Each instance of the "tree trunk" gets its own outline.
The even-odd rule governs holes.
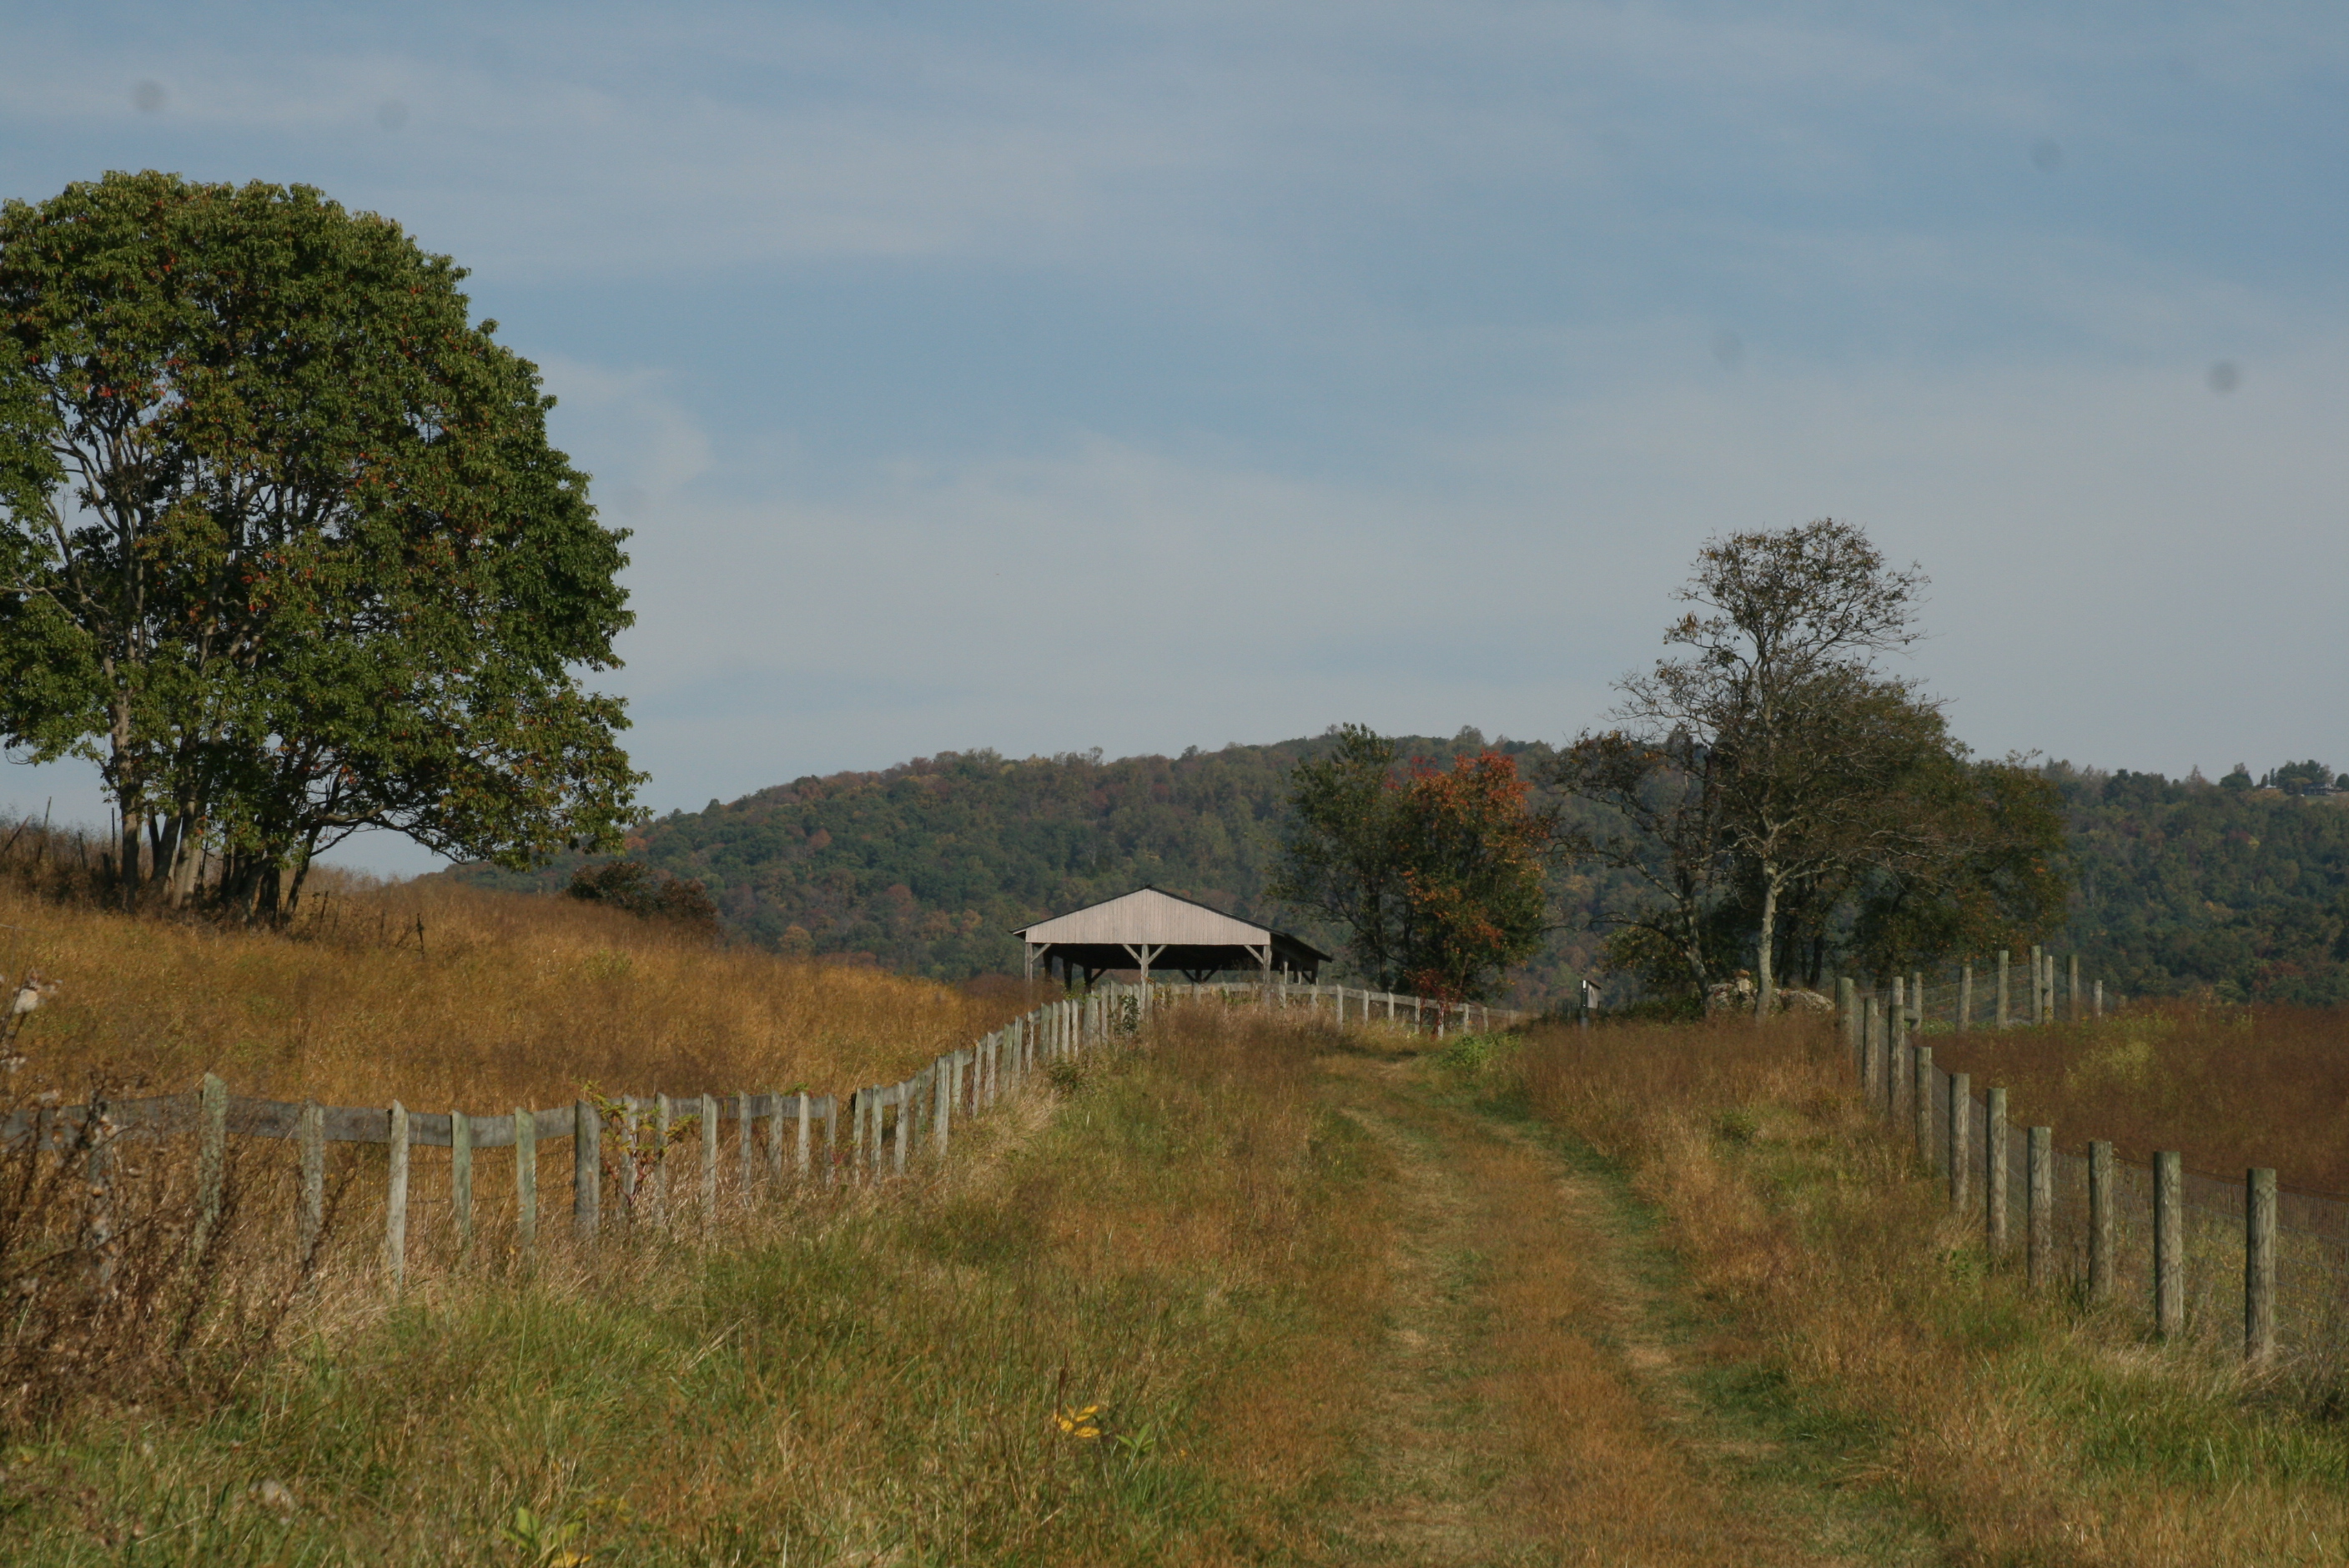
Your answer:
[[[1775,1010],[1775,929],[1780,878],[1778,869],[1767,860],[1762,865],[1763,900],[1757,950],[1756,1019],[1767,1019]]]

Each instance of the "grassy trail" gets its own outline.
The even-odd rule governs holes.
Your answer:
[[[299,1341],[216,1398],[101,1407],[0,1451],[0,1563],[96,1568],[101,1563],[378,1565],[826,1564],[904,1568],[1115,1563],[1342,1565],[1916,1563],[1941,1554],[1865,1474],[1875,1450],[1812,1429],[1718,1328],[1620,1175],[1501,1100],[1478,1097],[1409,1040],[1202,1007],[1167,1016],[1143,1049],[1107,1056],[960,1133],[952,1171],[743,1214],[718,1247],[648,1233],[584,1258],[552,1250],[538,1268],[421,1276],[395,1308],[357,1274],[317,1305]]]
[[[1563,1150],[1533,1125],[1444,1090],[1414,1056],[1349,1054],[1320,1058],[1323,1094],[1391,1155],[1383,1169],[1391,1222],[1387,1338],[1361,1396],[1358,1513],[1332,1537],[1350,1536],[1362,1560],[1449,1565],[1574,1563],[1791,1564],[1929,1562],[1937,1554],[1906,1518],[1843,1483],[1846,1467],[1816,1435],[1797,1431],[1732,1367],[1709,1357],[1700,1317],[1676,1289],[1672,1267],[1619,1179]]]

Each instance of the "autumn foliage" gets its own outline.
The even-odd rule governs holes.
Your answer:
[[[1454,758],[1448,769],[1421,758],[1398,768],[1394,742],[1362,727],[1339,728],[1333,750],[1296,769],[1289,800],[1293,818],[1274,895],[1345,924],[1355,967],[1381,989],[1403,989],[1448,1000],[1485,994],[1505,971],[1534,954],[1545,930],[1544,855],[1556,831],[1550,814],[1533,810],[1514,758],[1488,748]]]

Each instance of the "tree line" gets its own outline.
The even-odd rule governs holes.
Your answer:
[[[1816,985],[1830,970],[1897,971],[1951,954],[2030,944],[2063,923],[2069,890],[2059,791],[2027,758],[1978,759],[1950,734],[1940,706],[1882,660],[1913,642],[1922,573],[1891,566],[1859,528],[1827,519],[1795,528],[1733,533],[1706,545],[1679,598],[1690,607],[1664,634],[1671,655],[1620,681],[1613,726],[1584,731],[1540,766],[1554,803],[1537,809],[1508,758],[1487,755],[1445,774],[1399,775],[1374,733],[1346,728],[1335,754],[1299,766],[1278,893],[1343,923],[1362,968],[1433,989],[1479,992],[1541,942],[1545,865],[1603,865],[1639,891],[1601,912],[1607,965],[1657,997],[1697,1004],[1732,975],[1750,971],[1754,1007],[1767,1013],[1789,978]]]

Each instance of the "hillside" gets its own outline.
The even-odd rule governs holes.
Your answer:
[[[1333,949],[1339,934],[1272,908],[1265,898],[1288,770],[1327,743],[1317,738],[1103,761],[1096,753],[1010,760],[988,751],[918,759],[881,772],[812,777],[647,824],[629,851],[668,872],[702,882],[734,930],[762,947],[854,960],[945,981],[1019,969],[1014,926],[1150,882],[1244,916],[1276,920]],[[2124,995],[2173,995],[2208,987],[2229,998],[2323,1004],[2349,999],[2349,795],[2302,796],[2055,763],[2047,769],[2063,792],[2079,889],[2070,928],[2054,939]],[[1520,976],[1513,1001],[1534,1006],[1565,995],[1599,951],[1591,923],[1630,889],[1596,868],[1567,868],[1553,880],[1560,929]],[[579,862],[569,859],[523,877],[472,867],[450,874],[499,885],[559,890]],[[1399,738],[1402,753],[1441,758],[1485,744],[1474,729],[1450,738]],[[1551,748],[1504,738],[1490,743],[1532,773]]]
[[[2078,890],[2067,944],[2075,942],[2090,968],[2129,995],[2174,995],[2209,987],[2224,999],[2328,1005],[2349,1001],[2349,794],[2292,795],[2275,789],[2246,789],[2057,764],[2048,769],[2064,794]]]
[[[812,777],[647,824],[629,851],[659,869],[702,882],[734,930],[763,946],[853,959],[945,980],[1020,968],[1019,944],[1008,933],[1025,923],[1152,883],[1245,917],[1275,920],[1333,950],[1339,934],[1272,908],[1265,898],[1288,769],[1327,744],[1319,738],[1103,761],[1096,753],[1013,760],[985,751],[918,759],[881,772]],[[1598,944],[1577,918],[1524,973],[1517,999],[1530,1004],[1568,989]],[[579,861],[570,859],[523,877],[474,867],[452,874],[497,885],[561,888]],[[1398,737],[1400,753],[1442,759],[1487,744],[1470,728],[1449,739]],[[1489,743],[1529,770],[1549,748],[1504,738]],[[1596,891],[1582,879],[1566,880],[1559,892],[1578,905]]]

